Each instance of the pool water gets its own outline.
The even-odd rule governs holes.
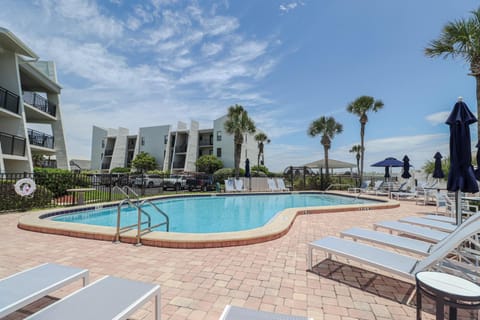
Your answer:
[[[330,206],[337,205],[372,203],[376,201],[342,196],[320,194],[279,194],[275,195],[249,195],[227,196],[187,197],[168,199],[160,199],[151,201],[168,215],[170,220],[170,232],[195,233],[212,233],[238,231],[260,227],[266,224],[278,213],[286,208]],[[57,221],[116,227],[117,219],[117,207],[101,208],[56,216],[51,219]],[[136,224],[138,217],[136,208],[126,206],[122,208],[121,221],[121,226]],[[153,225],[163,222],[165,218],[150,206],[145,206],[144,210],[150,214]],[[155,231],[165,231],[165,226],[161,226]],[[143,213],[141,221],[146,221],[147,217]]]

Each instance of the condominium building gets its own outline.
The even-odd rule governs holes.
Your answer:
[[[132,161],[139,152],[146,152],[156,159],[157,169],[172,172],[197,172],[195,162],[201,155],[214,155],[221,160],[226,168],[234,168],[234,145],[233,136],[225,132],[224,125],[227,115],[213,121],[213,128],[205,129],[199,129],[198,121],[191,121],[189,128],[185,122],[178,122],[176,130],[170,125],[164,125],[140,128],[138,134],[130,135],[127,128],[107,129],[93,126],[91,161],[91,170],[109,171],[117,167],[130,167]],[[242,149],[240,167],[244,167],[246,159],[257,159],[258,150],[253,135],[246,135]]]
[[[54,157],[58,168],[70,169],[67,153],[61,115],[60,98],[61,88],[57,81],[55,65],[52,61],[40,61],[38,56],[18,38],[8,30],[0,27],[0,165],[0,173],[33,172],[32,156],[36,155],[50,157]],[[33,129],[38,127],[45,128],[45,132]]]

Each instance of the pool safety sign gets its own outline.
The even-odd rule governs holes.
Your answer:
[[[36,189],[36,185],[34,181],[32,179],[28,178],[24,178],[19,180],[15,183],[15,192],[19,195],[23,197],[29,196],[33,194],[34,193]]]

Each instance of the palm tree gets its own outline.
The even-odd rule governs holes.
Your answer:
[[[384,106],[383,102],[380,100],[376,100],[370,96],[361,96],[347,106],[347,111],[358,116],[361,126],[360,134],[361,142],[361,153],[360,176],[359,180],[361,185],[363,179],[364,161],[364,155],[365,147],[364,143],[365,131],[365,127],[368,120],[367,112],[371,111],[376,112]]]
[[[357,168],[357,172],[359,176],[360,174],[360,164],[361,152],[362,148],[361,145],[353,145],[351,149],[348,151],[351,153],[356,153]]]
[[[323,116],[315,120],[311,123],[308,129],[308,133],[312,138],[318,135],[322,135],[321,140],[321,144],[324,146],[325,164],[327,180],[328,181],[329,174],[328,155],[328,151],[330,148],[332,140],[336,134],[342,133],[343,129],[342,124],[336,122],[336,120],[332,117],[327,117]]]
[[[480,45],[479,41],[480,37],[480,8],[471,12],[473,16],[468,19],[463,19],[452,22],[448,22],[443,28],[442,32],[439,38],[430,42],[429,47],[425,48],[424,52],[426,56],[431,57],[443,56],[445,58],[450,57],[455,58],[458,56],[464,59],[469,65],[471,73],[469,75],[474,76],[476,80],[477,115],[480,116]],[[478,125],[477,130],[480,138],[480,125]]]
[[[228,110],[227,119],[224,125],[225,131],[229,134],[234,135],[234,155],[235,177],[239,178],[239,168],[241,156],[242,145],[244,141],[244,136],[246,133],[251,134],[255,133],[256,129],[255,125],[252,119],[248,115],[247,111],[241,105],[235,104],[234,106],[230,106]]]
[[[260,156],[262,159],[262,165],[264,165],[264,143],[270,143],[271,141],[265,133],[261,132],[258,132],[254,137],[255,141],[257,141],[258,148],[257,165],[258,166],[260,166]]]

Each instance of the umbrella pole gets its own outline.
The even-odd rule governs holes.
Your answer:
[[[456,224],[459,225],[462,223],[462,195],[461,191],[457,191],[455,194],[455,201],[456,206],[455,210],[456,214]]]

